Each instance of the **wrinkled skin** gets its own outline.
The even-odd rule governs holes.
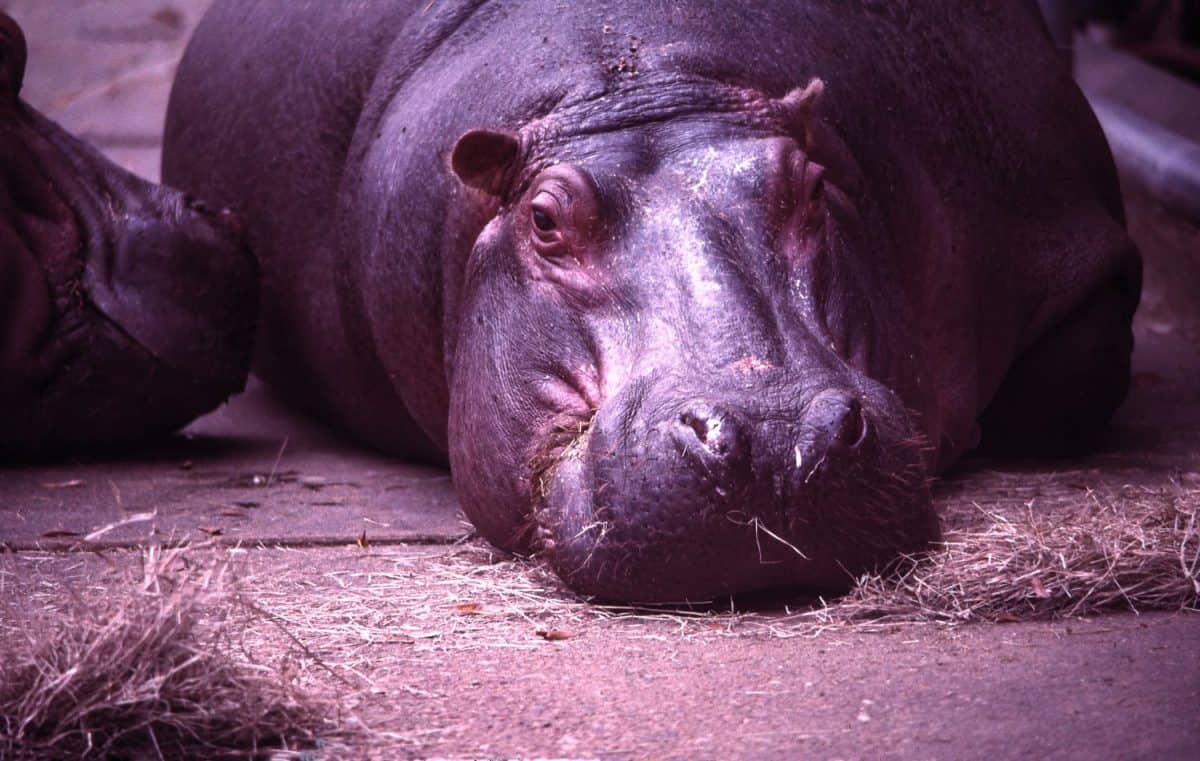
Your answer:
[[[510,551],[542,553],[576,591],[608,599],[675,602],[776,587],[844,588],[853,576],[925,547],[939,535],[928,480],[981,441],[999,451],[1062,452],[1097,432],[1125,393],[1141,264],[1126,235],[1111,157],[1093,118],[1027,5],[1005,2],[584,3],[512,2],[366,2],[349,10],[315,2],[217,0],[181,64],[168,115],[163,174],[168,180],[246,211],[265,277],[256,370],[284,394],[371,444],[409,458],[449,462],[464,510],[485,537]]]
[[[177,191],[144,182],[117,167],[18,99],[27,57],[22,31],[11,18],[0,12],[0,421],[0,454],[11,457],[47,454],[129,442],[174,430],[242,388],[248,370],[257,302],[257,268],[244,243],[240,220],[228,212],[217,213]]]

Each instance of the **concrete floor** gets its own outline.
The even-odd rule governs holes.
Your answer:
[[[678,624],[661,620],[580,623],[569,642],[545,643],[524,620],[484,623],[522,647],[389,652],[404,663],[403,672],[377,676],[380,692],[359,709],[392,737],[392,744],[325,753],[326,757],[374,756],[649,758],[1197,758],[1200,751],[1200,616],[1114,615],[1080,623],[973,626],[950,631],[911,626],[876,635],[846,631],[810,638],[678,636]],[[218,538],[296,548],[295,552],[255,549],[254,562],[281,578],[296,578],[292,593],[323,605],[339,593],[328,581],[346,568],[404,561],[418,544],[449,544],[470,532],[459,517],[448,474],[365,453],[278,407],[261,385],[169,441],[118,458],[4,466],[0,471],[0,542],[17,552],[18,562],[59,563],[64,585],[74,579],[75,549],[126,548],[156,537]],[[1200,483],[1200,302],[1187,284],[1199,269],[1179,264],[1200,250],[1200,233],[1140,198],[1131,198],[1131,228],[1148,257],[1147,296],[1138,320],[1135,388],[1098,452],[1088,458],[1050,463],[967,461],[938,486],[939,505],[1066,499],[1082,488],[1118,490],[1123,484]],[[162,117],[175,63],[207,0],[0,0],[25,29],[31,48],[24,98],[131,170],[157,179]],[[380,550],[372,559],[350,554],[364,532]]]

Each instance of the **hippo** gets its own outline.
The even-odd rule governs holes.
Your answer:
[[[19,99],[28,52],[22,30],[10,16],[0,12],[0,422],[0,456],[10,458],[125,445],[174,430],[243,388],[249,369],[257,310],[258,273],[236,214],[212,209],[189,195],[146,182],[116,166]]]
[[[940,538],[930,480],[976,446],[1025,456],[1070,452],[1092,440],[1126,393],[1141,261],[1126,232],[1114,164],[1096,121],[1061,63],[1033,3],[1002,0],[834,0],[551,3],[547,0],[370,0],[354,3],[216,0],[186,50],[170,96],[162,162],[165,180],[244,213],[264,279],[254,370],[285,399],[379,449],[409,460],[448,463],[462,508],[482,536],[503,550],[542,557],[572,590],[595,599],[654,603],[706,601],[755,591],[846,589],[855,577],[921,551]]]

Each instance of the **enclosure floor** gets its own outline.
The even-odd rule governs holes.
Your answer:
[[[1050,623],[972,625],[953,628],[919,625],[817,629],[793,627],[786,608],[694,617],[646,612],[609,612],[562,600],[558,591],[527,582],[511,564],[489,565],[484,548],[340,547],[240,551],[242,585],[273,620],[257,620],[238,639],[260,658],[291,650],[291,636],[305,643],[302,678],[317,690],[340,695],[351,725],[369,730],[353,743],[332,745],[316,758],[518,758],[673,759],[790,758],[862,759],[1189,759],[1200,749],[1200,616],[1188,614],[1109,615]],[[27,552],[0,560],[0,616],[8,600],[40,608],[67,593],[108,595],[139,557],[135,552],[109,551],[102,555]]]
[[[0,568],[0,598],[55,593],[100,581],[136,560],[135,548],[153,539],[215,539],[239,547],[270,611],[326,611],[351,592],[363,599],[356,615],[367,615],[381,578],[397,585],[393,639],[339,640],[308,618],[294,623],[315,649],[362,676],[352,700],[356,715],[375,732],[361,747],[326,749],[320,757],[839,758],[1197,758],[1200,752],[1200,615],[1120,614],[1055,623],[885,627],[868,632],[842,629],[796,637],[765,619],[694,622],[661,616],[615,618],[494,602],[462,566],[440,564],[471,531],[458,511],[448,473],[367,453],[282,408],[255,382],[248,392],[167,442],[109,459],[11,465],[0,468],[0,543],[14,551]],[[968,459],[935,487],[942,513],[1010,505],[1039,509],[1132,485],[1154,488],[1196,487],[1200,475],[1200,234],[1143,198],[1130,198],[1131,229],[1147,256],[1146,296],[1137,321],[1134,389],[1095,454],[1075,460],[1014,462]],[[207,0],[0,0],[31,38],[25,98],[135,172],[157,179],[162,119],[174,65]],[[471,613],[462,627],[422,628],[449,609]],[[536,632],[561,629],[562,641],[548,641]]]

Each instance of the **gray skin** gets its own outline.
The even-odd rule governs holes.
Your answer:
[[[132,443],[173,430],[214,407],[243,387],[249,368],[258,290],[257,265],[246,247],[240,221],[230,212],[218,212],[177,191],[148,183],[122,170],[19,99],[27,55],[24,34],[13,19],[0,11],[0,457],[11,459]]]
[[[939,537],[927,482],[981,440],[995,449],[1035,453],[1071,450],[1097,432],[1125,393],[1141,262],[1127,235],[1112,160],[1097,124],[1028,6],[1005,1],[552,2],[322,2],[218,0],[199,27],[180,67],[168,113],[163,174],[169,181],[245,211],[265,275],[256,371],[287,396],[372,445],[408,458],[449,462],[463,509],[484,536],[503,549],[544,555],[572,589],[607,600],[683,601],[775,587],[833,589]]]

